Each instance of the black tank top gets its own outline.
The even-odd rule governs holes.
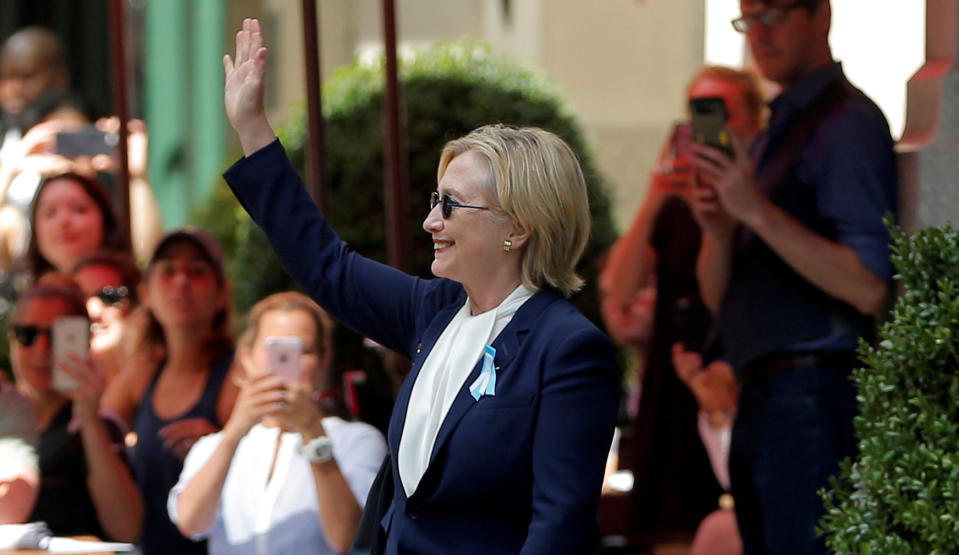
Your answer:
[[[206,541],[195,542],[182,536],[169,518],[167,510],[167,500],[169,492],[178,480],[184,461],[163,446],[163,441],[158,435],[159,430],[170,423],[191,418],[205,418],[219,428],[223,427],[216,414],[217,400],[224,380],[229,370],[233,356],[232,352],[221,357],[213,364],[200,398],[196,404],[184,413],[172,419],[163,419],[157,416],[152,405],[152,399],[156,384],[165,365],[165,360],[155,373],[136,412],[133,426],[138,438],[130,457],[138,486],[144,499],[145,509],[144,522],[140,542],[145,555],[190,554],[206,555]]]

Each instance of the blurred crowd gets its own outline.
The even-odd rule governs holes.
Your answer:
[[[381,432],[346,413],[333,372],[333,321],[313,301],[295,291],[273,295],[254,306],[238,342],[231,329],[230,285],[221,248],[209,234],[191,227],[164,234],[156,200],[147,177],[147,129],[142,121],[127,121],[131,235],[126,236],[117,207],[116,148],[120,121],[115,117],[98,117],[84,99],[72,91],[59,40],[51,30],[30,26],[11,35],[0,49],[0,105],[3,114],[0,150],[0,271],[12,377],[0,382],[0,523],[44,521],[53,534],[135,542],[144,553],[204,553],[242,544],[257,552],[344,552],[349,546],[368,490],[387,449]],[[294,341],[295,372],[282,378],[271,372],[269,341],[279,337]],[[323,477],[311,475],[311,458],[326,458]],[[250,492],[250,481],[268,486]]]

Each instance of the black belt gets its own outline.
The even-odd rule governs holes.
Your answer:
[[[764,356],[748,364],[737,372],[737,379],[741,389],[762,384],[775,377],[790,371],[804,368],[827,367],[835,367],[850,370],[860,365],[856,352],[844,351],[800,351],[796,352],[778,353]]]

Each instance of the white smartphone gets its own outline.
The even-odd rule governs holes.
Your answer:
[[[52,385],[55,390],[62,392],[72,391],[80,386],[77,380],[59,367],[59,362],[65,359],[68,353],[74,352],[85,358],[89,351],[89,344],[90,324],[87,318],[80,316],[68,316],[56,319],[52,326],[52,342],[53,358]]]
[[[299,383],[302,377],[301,368],[301,360],[303,349],[303,344],[301,338],[292,336],[273,336],[265,338],[265,346],[267,354],[268,371],[292,383]]]

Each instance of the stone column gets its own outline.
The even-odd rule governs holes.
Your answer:
[[[914,229],[948,223],[959,224],[959,68],[956,63],[959,56],[959,3],[954,0],[926,0],[926,62],[907,83],[907,106],[905,130],[897,146],[900,178],[900,222],[904,227]]]

